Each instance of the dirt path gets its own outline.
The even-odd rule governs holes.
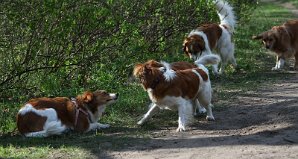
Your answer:
[[[240,93],[229,102],[230,106],[223,110],[213,112],[216,118],[216,122],[208,122],[200,119],[199,123],[192,127],[191,131],[180,133],[174,133],[175,128],[168,130],[164,130],[153,133],[153,138],[130,145],[119,151],[113,151],[104,153],[98,158],[123,158],[132,159],[136,158],[149,159],[170,159],[168,158],[183,159],[210,158],[214,159],[218,158],[222,159],[239,158],[243,159],[250,158],[258,159],[275,158],[298,158],[298,74],[297,74],[286,79],[279,81],[272,85],[267,85],[260,88],[255,91]],[[291,9],[298,14],[297,10],[294,10],[288,2],[284,7]]]
[[[269,158],[298,158],[298,92],[298,85],[297,81],[298,75],[276,83],[270,87],[257,89],[257,91],[249,92],[237,96],[226,110],[216,112],[216,122],[206,122],[204,119],[200,120],[200,124],[192,127],[193,130],[182,133],[174,133],[175,129],[159,131],[153,134],[154,138],[126,148],[118,152],[115,151],[102,154],[105,158],[125,158],[129,159],[136,158],[152,159],[173,158],[177,159],[214,158],[228,159],[233,158],[253,158],[255,159],[260,158],[264,159]]]

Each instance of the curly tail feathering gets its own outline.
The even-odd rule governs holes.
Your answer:
[[[230,6],[228,2],[225,2],[221,0],[213,0],[213,1],[215,4],[217,11],[217,13],[220,19],[220,24],[223,25],[227,26],[230,32],[233,33],[236,26],[236,18],[234,14],[234,12],[232,6]]]
[[[202,56],[197,60],[195,62],[196,65],[201,65],[199,64],[204,65],[211,65],[218,64],[220,61],[221,60],[219,56],[214,54],[210,54],[208,55]]]

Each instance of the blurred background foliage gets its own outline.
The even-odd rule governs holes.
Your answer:
[[[116,90],[127,86],[131,79],[131,74],[134,64],[138,62],[143,62],[149,59],[172,61],[188,59],[181,52],[183,38],[197,26],[203,23],[219,22],[213,3],[207,0],[114,0],[98,1],[88,0],[84,1],[56,0],[47,0],[43,1],[33,0],[19,0],[17,1],[2,1],[0,7],[0,97],[2,101],[11,100],[27,99],[31,97],[42,96],[73,95],[82,90],[91,89],[101,89]],[[257,4],[255,0],[229,0],[235,11],[240,24],[248,20],[251,13]]]

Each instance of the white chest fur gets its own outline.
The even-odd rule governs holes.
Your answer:
[[[154,97],[153,93],[153,89],[149,88],[148,87],[147,92],[148,93],[150,100],[154,103],[158,102],[156,101],[158,100]]]
[[[94,114],[90,111],[88,110],[89,115],[90,113],[91,123],[92,123],[96,122],[100,119],[102,115],[105,110],[106,106],[104,105],[103,105],[99,107],[97,112],[94,113]]]

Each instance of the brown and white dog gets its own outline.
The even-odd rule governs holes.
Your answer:
[[[253,36],[253,39],[260,39],[262,40],[265,47],[270,50],[276,53],[277,54],[277,58],[275,67],[272,68],[272,70],[278,70],[283,68],[284,67],[285,59],[290,57],[295,56],[295,64],[294,69],[298,71],[298,20],[289,20],[282,25],[280,26],[274,26],[272,29],[262,33],[256,36]]]
[[[198,66],[192,63],[189,63],[184,61],[180,61],[178,62],[174,62],[170,64],[171,69],[173,69],[175,71],[180,70],[184,70],[188,69],[197,68]],[[194,113],[195,116],[199,114],[206,113],[206,109],[200,105],[198,101],[196,100],[194,104],[193,103]],[[160,68],[158,67],[163,67],[162,63],[160,63],[156,61],[152,60],[150,60],[145,63],[147,63],[149,67],[155,67]],[[140,121],[139,120],[138,125],[141,125],[145,122]],[[149,110],[153,104],[152,102],[149,106]],[[216,56],[215,58],[217,58]],[[198,109],[198,113],[197,111]]]
[[[220,24],[205,24],[200,26],[194,30],[189,33],[188,37],[185,38],[183,45],[183,50],[185,54],[195,61],[200,57],[206,55],[213,54],[212,51],[217,51],[220,56],[222,61],[220,70],[218,73],[218,64],[213,65],[213,74],[217,75],[224,72],[225,67],[229,61],[230,61],[235,68],[237,66],[236,61],[234,55],[234,44],[232,41],[232,37],[236,23],[234,12],[232,7],[228,3],[221,0],[214,0],[218,15],[220,19]]]
[[[146,90],[153,104],[148,111],[144,116],[137,124],[142,124],[150,118],[160,109],[169,109],[174,110],[178,109],[178,115],[179,115],[177,132],[185,131],[186,127],[193,115],[193,107],[197,101],[204,106],[207,110],[207,120],[215,120],[212,113],[211,102],[212,92],[209,76],[208,69],[202,64],[214,64],[219,62],[220,58],[215,55],[207,55],[197,60],[197,67],[189,69],[179,70],[173,70],[169,64],[165,62],[159,62],[152,60],[146,62],[142,64],[135,65],[133,73],[135,77],[139,78],[144,90]],[[182,66],[183,62],[179,64]]]
[[[110,127],[108,124],[102,124],[97,122],[102,115],[107,105],[115,102],[118,98],[118,94],[108,93],[103,90],[98,90],[94,92],[87,91],[82,94],[77,96],[76,98],[70,99],[66,97],[44,98],[38,98],[29,100],[19,111],[17,115],[17,125],[19,132],[23,135],[27,137],[45,137],[53,135],[59,135],[69,130],[73,130],[79,132],[86,132],[97,129]]]

